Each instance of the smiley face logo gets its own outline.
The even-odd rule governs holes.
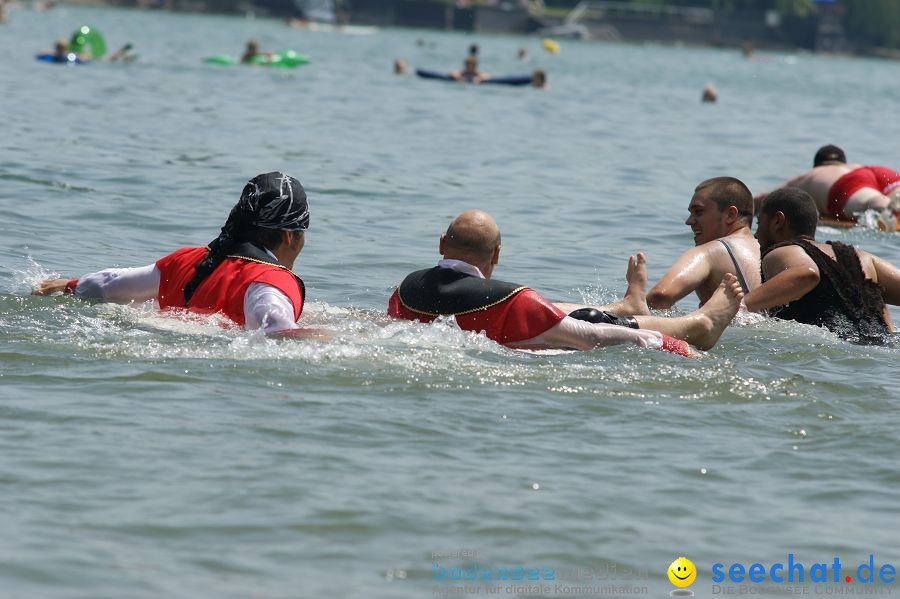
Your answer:
[[[680,557],[670,564],[667,574],[670,580],[676,587],[686,587],[693,583],[696,577],[696,569],[693,563],[685,557]]]

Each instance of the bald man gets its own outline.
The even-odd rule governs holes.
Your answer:
[[[436,267],[410,273],[389,299],[388,314],[396,318],[429,322],[440,316],[453,316],[462,330],[484,332],[488,338],[510,347],[524,349],[568,349],[583,350],[632,342],[641,347],[669,351],[683,355],[694,355],[689,343],[705,351],[714,345],[737,311],[743,294],[735,276],[727,275],[718,289],[702,308],[684,317],[666,318],[650,316],[646,303],[646,269],[644,257],[640,254],[630,260],[627,278],[629,286],[625,301],[631,304],[630,313],[643,315],[631,317],[616,317],[589,306],[570,305],[574,310],[569,314],[527,286],[492,279],[494,269],[500,260],[501,240],[499,228],[491,215],[479,210],[471,210],[461,213],[440,237],[439,250],[442,258]]]

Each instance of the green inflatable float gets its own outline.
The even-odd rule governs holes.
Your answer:
[[[83,25],[74,32],[71,37],[68,48],[70,52],[88,56],[92,59],[101,59],[106,53],[107,49],[105,41],[102,35],[95,29],[87,25]]]
[[[259,54],[255,56],[250,60],[250,64],[281,68],[294,68],[298,66],[307,64],[311,61],[309,57],[298,53],[292,50],[281,51],[283,52],[272,53],[270,57],[264,54]],[[227,65],[227,66],[240,64],[239,59],[229,55],[221,54],[204,58],[203,62],[210,64]]]

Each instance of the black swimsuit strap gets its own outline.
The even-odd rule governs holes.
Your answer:
[[[745,294],[750,292],[750,290],[734,252],[730,245],[725,240],[719,239],[720,243],[724,246],[730,257],[735,267],[737,277]]]

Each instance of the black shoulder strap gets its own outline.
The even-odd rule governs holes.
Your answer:
[[[861,283],[866,278],[858,255],[852,246],[836,241],[828,241],[827,243],[832,246],[835,256],[836,261],[855,279]]]
[[[720,243],[724,246],[730,257],[735,267],[737,277],[745,294],[750,292],[750,290],[735,254],[729,243],[722,239],[719,239]]]

